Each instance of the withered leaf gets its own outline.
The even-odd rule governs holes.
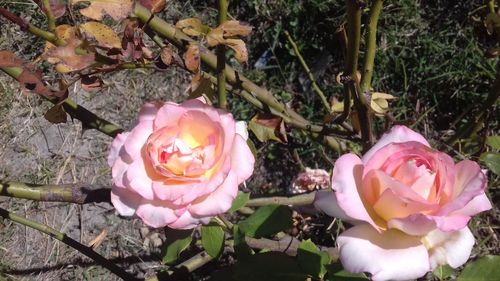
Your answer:
[[[207,42],[209,46],[225,45],[229,47],[234,50],[235,54],[235,58],[240,62],[244,62],[248,60],[248,53],[245,42],[237,37],[241,36],[245,36],[249,34],[252,29],[250,26],[242,24],[238,21],[233,20],[225,22],[216,28],[211,30],[207,35]]]
[[[161,49],[160,57],[162,62],[166,65],[170,65],[172,63],[173,55],[173,50],[171,46],[169,44]]]
[[[217,29],[219,29],[223,30],[223,36],[226,38],[237,36],[241,37],[242,36],[247,36],[251,33],[252,29],[252,27],[239,21],[234,20],[230,20],[221,24]]]
[[[139,0],[139,3],[143,6],[149,10],[154,14],[163,11],[166,6],[166,1],[168,0]]]
[[[0,67],[18,67],[22,66],[24,62],[20,59],[13,53],[9,51],[0,50]]]
[[[248,59],[248,52],[246,46],[246,45],[243,40],[239,39],[226,39],[224,44],[234,50],[235,54],[235,58],[240,62],[246,62]]]
[[[81,81],[82,89],[88,92],[95,92],[100,91],[103,85],[103,82],[101,78],[97,76],[93,76],[83,75],[81,79]]]
[[[53,15],[56,19],[63,16],[65,14],[66,10],[66,1],[64,0],[49,0],[49,6],[51,11]],[[41,7],[44,13],[47,13],[47,7],[45,7],[42,0],[37,0],[38,5]]]
[[[269,140],[272,140],[283,143],[287,143],[287,138],[286,131],[283,119],[269,114],[257,114],[250,120],[249,124],[249,128],[261,142],[265,142]]]
[[[108,26],[98,22],[91,21],[83,24],[79,26],[80,32],[88,37],[92,38],[96,41],[98,46],[106,48],[121,48],[121,40],[113,30]]]
[[[200,68],[200,62],[199,45],[195,44],[190,44],[184,54],[184,58],[185,64],[187,69],[194,73],[198,72]]]
[[[133,0],[72,0],[72,5],[81,2],[89,2],[91,5],[83,9],[79,10],[81,14],[89,18],[99,21],[103,19],[104,15],[108,15],[112,17],[116,21],[123,19],[129,16],[132,10],[133,4]]]
[[[104,240],[108,233],[107,229],[103,229],[100,234],[96,236],[93,240],[88,243],[88,247],[90,247],[95,250]]]
[[[41,79],[41,74],[31,70],[30,68],[25,66],[19,77],[17,79],[21,85],[22,89],[30,91],[40,95],[47,96],[52,96],[57,97],[61,99],[65,98],[67,95],[67,91],[63,90],[64,91],[52,91],[45,86]]]
[[[65,123],[67,122],[67,115],[62,105],[62,103],[58,104],[57,104],[52,107],[44,114],[44,118],[50,122],[54,124]]]
[[[388,111],[389,107],[388,100],[396,99],[395,98],[395,97],[389,94],[384,93],[374,92],[371,97],[370,105],[375,114],[379,116],[382,116]]]
[[[189,95],[189,99],[192,99],[197,98],[202,96],[206,99],[205,100],[209,101],[213,100],[213,99],[215,95],[215,90],[211,81],[211,80],[204,76],[200,73],[197,73],[197,74],[193,76],[191,83],[191,92]]]
[[[210,29],[209,27],[201,23],[201,21],[197,18],[189,18],[178,21],[175,26],[183,32],[191,36],[198,36],[203,35],[208,33]]]

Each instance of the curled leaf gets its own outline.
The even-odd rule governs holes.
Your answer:
[[[11,67],[22,66],[23,62],[24,64],[23,60],[19,59],[15,54],[9,51],[5,51],[1,50],[0,53],[0,67]]]
[[[204,35],[208,33],[210,29],[209,27],[201,23],[201,21],[197,18],[189,18],[178,21],[175,26],[183,32],[191,36],[199,36]]]
[[[166,5],[166,0],[139,0],[139,3],[143,6],[149,10],[154,14],[160,12],[165,9]]]
[[[284,122],[282,118],[267,114],[257,114],[250,120],[249,124],[249,128],[261,142],[265,142],[269,140],[272,140],[283,143],[287,143],[287,137]]]
[[[185,63],[187,69],[194,73],[198,72],[200,68],[200,62],[199,45],[195,44],[190,44],[187,49],[184,55],[184,59]]]
[[[79,10],[81,14],[89,18],[99,21],[101,21],[105,15],[108,15],[117,21],[122,19],[128,17],[132,10],[133,4],[133,0],[72,0],[72,5],[81,2],[89,2],[91,6]]]
[[[228,38],[236,36],[247,36],[251,33],[252,29],[252,27],[239,21],[233,20],[232,20],[224,22],[217,28],[223,30],[223,37]]]
[[[66,123],[67,121],[67,116],[62,104],[57,104],[52,107],[44,114],[44,118],[50,122],[54,124]]]
[[[395,97],[389,94],[384,93],[374,92],[371,97],[371,101],[370,105],[375,114],[380,116],[385,114],[388,111],[389,107],[388,100],[396,99],[395,98]]]
[[[88,92],[95,92],[99,91],[102,87],[103,86],[103,82],[101,78],[97,76],[93,76],[83,75],[81,79],[81,81],[82,89]]]

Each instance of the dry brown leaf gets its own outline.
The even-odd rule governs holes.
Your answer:
[[[13,53],[9,51],[0,50],[0,67],[13,67],[22,66],[24,62],[20,59]]]
[[[103,82],[101,78],[97,76],[93,76],[83,75],[81,79],[81,81],[82,89],[88,92],[95,92],[100,91],[103,85]]]
[[[283,119],[270,114],[256,114],[250,121],[248,127],[255,135],[261,142],[267,142],[268,140],[272,140],[277,141],[283,143],[287,143],[287,137],[286,130]]]
[[[99,21],[101,21],[105,15],[111,16],[114,20],[118,21],[125,18],[129,16],[132,10],[133,4],[133,0],[72,0],[72,5],[81,2],[89,2],[91,5],[83,9],[79,10],[81,14],[89,18]]]
[[[375,92],[373,93],[372,93],[370,105],[375,114],[379,116],[382,116],[388,111],[389,107],[388,100],[391,100],[396,98],[390,94]]]
[[[160,57],[162,62],[166,65],[170,65],[172,63],[173,55],[173,50],[171,46],[169,44],[161,49]]]
[[[192,99],[197,98],[203,96],[210,105],[215,95],[215,90],[211,81],[211,80],[205,77],[200,73],[197,73],[197,74],[193,76],[191,83],[191,92],[189,95],[189,99]]]
[[[66,123],[67,121],[67,115],[62,105],[63,104],[57,104],[52,107],[44,114],[44,118],[50,122],[54,124]]]
[[[98,42],[98,46],[108,48],[121,48],[121,40],[111,28],[104,24],[97,22],[91,21],[83,24],[79,26],[80,32],[85,35],[93,39]]]
[[[55,47],[51,48],[44,53],[43,57],[50,63],[56,65],[56,70],[61,73],[67,73],[77,71],[85,68],[91,65],[95,60],[95,54],[93,53],[82,54],[82,55],[76,53],[76,50],[82,42],[76,38],[72,38],[68,40],[66,46]]]
[[[217,28],[212,30],[207,34],[206,40],[207,38],[207,42],[210,47],[216,46],[220,44],[224,44],[225,40],[223,36],[223,30],[221,29]]]
[[[225,41],[225,45],[226,45],[235,51],[235,57],[240,63],[245,62],[248,60],[248,52],[246,46],[246,45],[243,40],[239,39],[226,39]]]
[[[155,13],[161,12],[166,6],[166,4],[167,0],[139,0],[139,3],[143,6],[149,10],[154,14]]]
[[[208,26],[202,24],[200,20],[197,18],[189,18],[178,21],[175,26],[183,32],[191,36],[198,36],[203,35],[208,33],[210,29]]]
[[[195,44],[190,44],[184,54],[184,61],[187,69],[194,73],[198,72],[200,68],[200,62],[199,45]]]
[[[222,29],[224,33],[224,38],[228,38],[236,36],[242,37],[240,36],[248,36],[251,32],[252,31],[252,27],[248,25],[235,20],[232,20],[224,22],[216,29]]]

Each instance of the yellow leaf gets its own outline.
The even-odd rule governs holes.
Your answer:
[[[206,39],[209,46],[212,47],[220,44],[224,44],[225,40],[223,36],[223,30],[218,28],[211,30],[207,35]]]
[[[196,18],[189,18],[178,21],[175,26],[180,29],[183,32],[191,36],[198,36],[203,35],[208,33],[210,28],[207,26],[202,24],[200,20]]]
[[[121,40],[111,28],[101,23],[92,21],[91,22],[87,22],[79,26],[81,33],[86,35],[96,40],[99,46],[107,48],[121,48]]]
[[[370,104],[372,109],[376,115],[383,115],[388,111],[389,107],[388,100],[396,99],[395,98],[395,97],[389,94],[384,93],[374,92],[371,97],[371,102]]]
[[[224,37],[227,38],[237,36],[245,36],[249,35],[252,30],[252,27],[248,25],[235,20],[232,20],[224,22],[216,29],[222,29],[224,33]]]
[[[239,39],[226,39],[224,44],[231,48],[235,51],[235,57],[240,63],[242,62],[246,62],[248,59],[248,52],[246,46],[246,45],[243,40]]]
[[[116,21],[120,20],[129,16],[132,10],[133,4],[133,0],[72,0],[72,5],[81,2],[89,2],[91,5],[83,9],[79,10],[81,14],[89,18],[99,21],[103,19],[104,15],[108,15],[112,17]]]

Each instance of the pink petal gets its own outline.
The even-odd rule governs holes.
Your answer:
[[[239,134],[246,142],[248,139],[248,134],[247,125],[245,121],[237,121],[235,127],[236,134]]]
[[[124,177],[125,173],[130,165],[123,161],[121,157],[117,158],[112,167],[112,180],[114,185],[120,188],[125,188]]]
[[[487,196],[483,193],[475,197],[470,201],[462,208],[452,213],[453,214],[457,214],[461,215],[472,216],[478,213],[485,211],[490,210],[492,207],[491,203]]]
[[[396,218],[389,220],[387,224],[388,228],[398,229],[409,235],[420,236],[425,235],[436,228],[436,224],[433,219],[421,214],[413,214],[403,218]]]
[[[420,237],[407,235],[397,230],[390,230],[380,233],[368,224],[360,224],[349,229],[341,234],[337,240],[342,264],[347,271],[354,273],[368,272],[372,274],[372,280],[406,280],[418,278],[424,275],[430,270],[428,254],[427,250],[420,241]]]
[[[332,175],[332,188],[335,192],[336,197],[339,207],[343,209],[346,215],[356,220],[365,221],[371,224],[372,226],[377,227],[365,206],[359,192],[361,188],[361,176],[363,172],[363,165],[360,158],[354,154],[350,153],[341,156],[335,163]]]
[[[442,216],[461,209],[465,207],[473,198],[484,193],[487,183],[486,177],[477,163],[468,160],[464,160],[456,164],[456,173],[455,188],[453,192],[451,201],[443,206],[439,212],[436,215]],[[477,206],[476,213],[490,206]]]
[[[185,211],[177,220],[172,223],[171,223],[167,226],[174,229],[190,229],[195,227],[201,224],[206,224],[210,221],[211,217],[202,217],[198,218],[191,215],[189,211]]]
[[[460,215],[456,214],[458,215],[438,216],[429,216],[430,218],[434,220],[438,229],[445,232],[449,232],[456,231],[462,229],[468,225],[466,224],[470,221],[470,216]]]
[[[113,187],[111,193],[111,201],[113,205],[120,215],[125,216],[130,216],[134,215],[136,210],[140,203],[142,199],[139,195],[131,191],[121,188],[117,188]]]
[[[152,123],[151,121],[144,121],[137,124],[130,133],[125,141],[123,145],[123,150],[119,152],[124,161],[131,162],[136,158],[141,156],[141,151],[143,147],[146,143],[148,138],[151,134],[153,132]],[[122,151],[124,152],[122,156]]]
[[[241,183],[247,179],[253,174],[255,159],[253,154],[246,142],[239,134],[236,134],[233,142],[231,156],[231,168],[237,175],[238,179],[238,183]]]
[[[148,200],[153,200],[154,196],[152,184],[153,183],[151,178],[146,171],[146,168],[144,164],[144,159],[140,158],[134,161],[128,168],[125,175],[124,182],[127,187],[133,190],[144,198]]]
[[[153,181],[153,191],[157,198],[162,199],[160,200],[174,201],[180,198],[189,191],[194,188],[203,188],[202,183],[198,182],[171,182]]]
[[[346,221],[359,223],[360,222],[348,216],[340,206],[338,205],[336,196],[335,196],[334,192],[326,190],[320,190],[316,192],[314,202],[314,206],[316,209],[321,211],[332,217],[335,217]]]
[[[432,271],[438,266],[447,264],[454,268],[456,268],[464,264],[468,259],[474,244],[474,237],[468,228],[467,227],[455,232],[447,233],[436,230],[425,236],[422,240],[428,249],[430,258],[430,263]]]
[[[111,145],[109,154],[108,155],[107,162],[110,167],[112,167],[116,160],[119,156],[119,153],[125,141],[129,135],[131,133],[127,132],[123,132],[123,133],[118,134],[113,141]]]
[[[188,109],[182,107],[175,103],[171,102],[166,102],[162,107],[158,109],[158,111],[154,120],[154,129],[157,130],[164,127],[171,126],[176,127],[178,121],[181,117]]]
[[[187,209],[191,214],[198,217],[213,216],[224,213],[230,208],[235,197],[238,191],[238,179],[236,173],[230,172],[223,183],[212,193],[208,195],[193,201],[192,205]]]
[[[141,109],[138,115],[138,118],[139,122],[146,121],[152,121],[154,120],[159,109],[160,108],[164,105],[164,103],[159,101],[154,101],[156,102],[149,102],[144,104]]]
[[[164,227],[178,219],[174,211],[175,206],[172,205],[165,201],[143,201],[139,206],[136,212],[139,217],[143,220],[143,222],[152,227],[157,228]]]
[[[431,146],[429,144],[423,136],[408,128],[404,126],[399,125],[393,127],[389,132],[385,133],[375,145],[366,153],[363,155],[362,162],[366,164],[371,157],[380,149],[388,144],[393,143],[401,143],[410,141],[414,141],[419,142],[429,147]]]

